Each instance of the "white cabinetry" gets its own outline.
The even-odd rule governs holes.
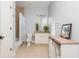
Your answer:
[[[48,44],[49,34],[50,33],[41,33],[37,32],[39,33],[35,33],[35,43],[38,44]]]
[[[49,57],[52,57],[50,58],[55,57],[53,58],[57,57],[58,59],[58,57],[63,58],[78,58],[79,56],[79,42],[77,41],[70,40],[59,37],[51,37],[49,40]]]
[[[49,40],[49,57],[52,58],[56,58],[56,52],[55,47],[52,42],[52,40]]]
[[[61,58],[79,58],[79,45],[75,44],[76,45],[71,44],[73,45],[61,45]]]

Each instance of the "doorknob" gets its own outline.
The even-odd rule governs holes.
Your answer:
[[[0,40],[3,40],[4,36],[1,36],[0,34]]]

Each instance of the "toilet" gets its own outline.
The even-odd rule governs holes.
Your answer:
[[[31,43],[29,42],[27,42],[27,46],[31,46]]]
[[[29,33],[27,35],[27,46],[31,46],[31,41],[32,35],[33,34]]]

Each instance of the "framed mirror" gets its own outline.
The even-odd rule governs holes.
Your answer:
[[[71,23],[69,24],[63,24],[61,29],[61,33],[60,36],[67,39],[70,39],[71,32],[72,24]]]

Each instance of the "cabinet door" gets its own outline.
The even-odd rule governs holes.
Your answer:
[[[47,44],[48,44],[49,34],[42,34],[41,37],[41,42]]]
[[[0,35],[4,38],[0,40],[0,57],[12,57],[13,55],[13,51],[14,53],[13,48],[13,44],[14,38],[13,29],[14,31],[13,27],[14,23],[13,25],[13,20],[15,20],[13,16],[14,12],[13,14],[14,9],[13,6],[14,6],[14,2],[9,1],[3,2],[5,1],[1,1],[0,4],[0,18],[1,16],[0,21]]]
[[[48,44],[49,34],[43,33],[36,33],[35,36],[35,43],[46,44]]]
[[[72,44],[68,45],[61,45],[61,58],[79,58],[79,45],[77,44]]]
[[[35,42],[36,44],[41,42],[41,39],[40,34],[35,33]]]
[[[60,45],[58,43],[54,42],[53,43],[55,49],[56,57],[60,57]]]
[[[54,43],[50,38],[49,43],[49,57],[52,58],[56,58],[56,52],[54,44]]]

